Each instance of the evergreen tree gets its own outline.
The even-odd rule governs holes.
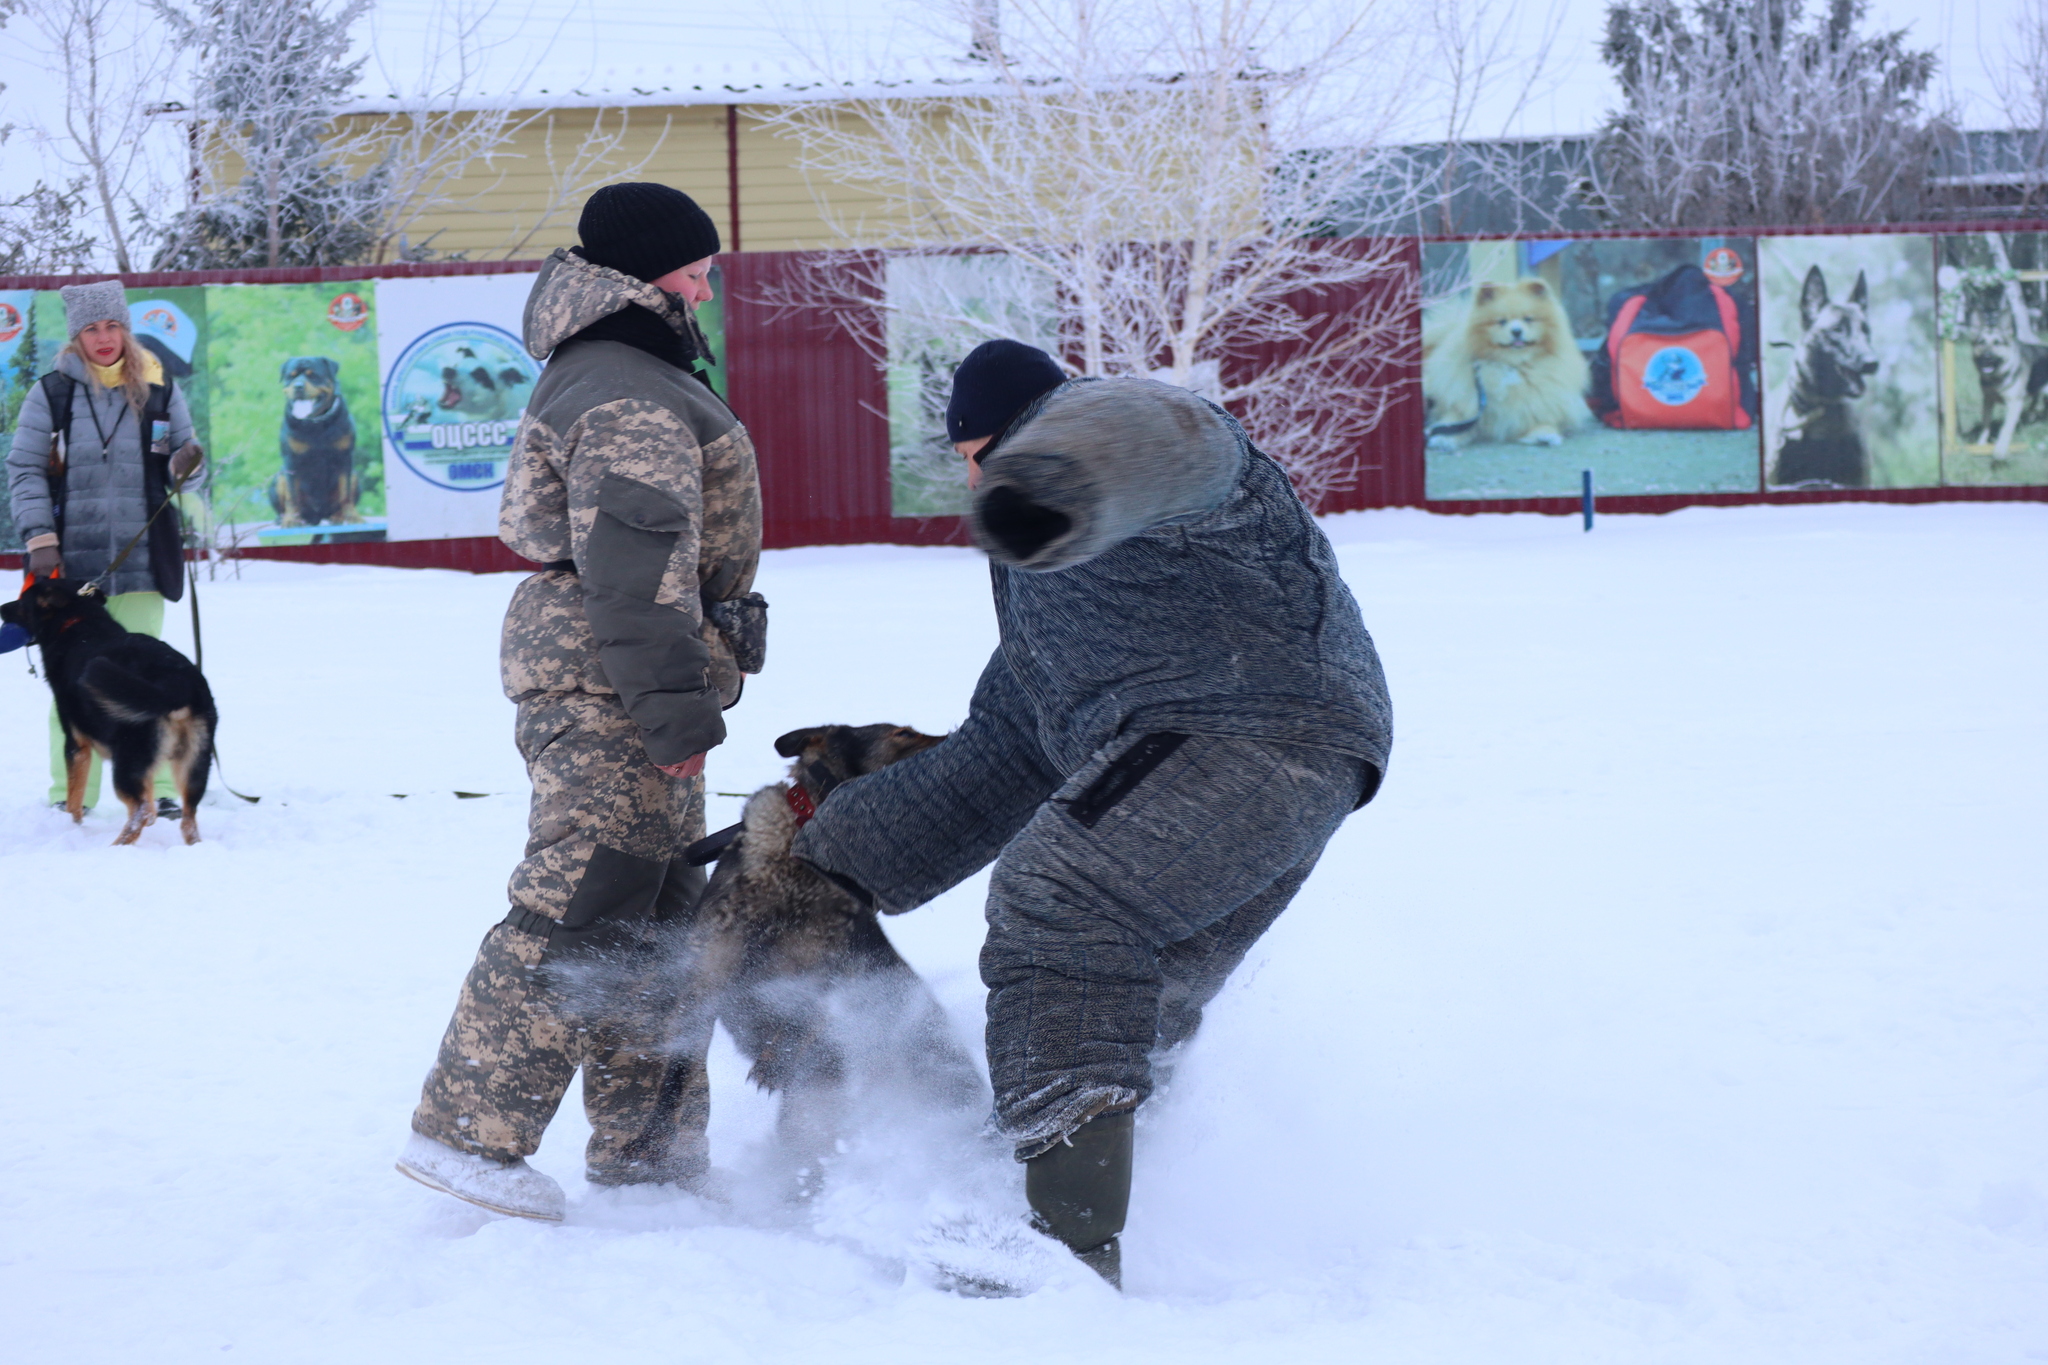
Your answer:
[[[1602,56],[1620,84],[1624,104],[1604,124],[1597,143],[1597,193],[1602,207],[1623,225],[1654,227],[1797,225],[1911,220],[1924,214],[1924,187],[1934,152],[1950,128],[1925,102],[1938,63],[1934,52],[1909,48],[1905,31],[1867,33],[1868,0],[1825,0],[1825,11],[1808,23],[1802,0],[1703,0],[1685,7],[1673,0],[1623,0],[1610,6]]]
[[[165,0],[152,0],[183,48],[195,55],[198,71],[197,103],[209,165],[241,174],[235,182],[210,185],[197,204],[174,219],[154,265],[171,270],[349,264],[374,256],[387,167],[337,128],[336,115],[359,81],[364,58],[349,59],[349,29],[368,9],[372,0],[214,0],[190,14]]]

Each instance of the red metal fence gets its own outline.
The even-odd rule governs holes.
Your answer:
[[[958,517],[906,518],[892,516],[884,375],[855,338],[827,317],[798,314],[770,305],[800,266],[799,253],[733,253],[724,257],[726,353],[729,401],[750,430],[759,454],[768,547],[859,543],[942,544],[967,542]],[[1317,510],[1327,512],[1398,506],[1461,514],[1519,511],[1576,513],[1576,498],[1432,501],[1426,497],[1423,404],[1417,363],[1410,354],[1376,361],[1397,392],[1383,419],[1356,452],[1350,479]],[[446,568],[476,572],[522,569],[528,565],[493,538],[475,538],[261,548],[240,552],[260,558]],[[2028,486],[1757,492],[1602,497],[1602,508],[1615,512],[1667,512],[1684,506],[1840,501],[2048,500],[2048,487]],[[131,287],[240,283],[287,283],[531,271],[537,261],[142,274],[118,277]],[[1314,301],[1316,311],[1341,312],[1361,301],[1364,289],[1412,290],[1419,275],[1422,239],[1404,243],[1404,274]],[[2039,231],[2048,223],[2000,223],[1972,227],[1947,224],[1829,230],[1875,232]],[[104,276],[0,278],[0,289],[47,289]],[[1570,233],[1573,238],[1702,235],[1691,232]],[[1748,228],[1739,235],[1770,235]]]

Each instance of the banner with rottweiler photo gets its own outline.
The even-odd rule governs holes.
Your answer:
[[[1765,344],[1765,483],[1773,491],[1936,487],[1942,481],[1933,239],[1921,234],[1845,234],[1765,238],[1761,258],[1762,321]]]
[[[329,543],[386,539],[384,464],[375,432],[377,405],[377,282],[207,286],[208,382],[211,399],[211,509],[216,541],[261,545]]]
[[[1429,244],[1423,248],[1423,391],[1426,431],[1426,496],[1434,501],[1577,496],[1587,469],[1601,494],[1675,494],[1755,491],[1758,481],[1760,407],[1755,282],[1756,242],[1748,237],[1489,241]]]
[[[1938,344],[1942,396],[1941,467],[1944,485],[2048,485],[2048,234],[1983,232],[1938,237]]]

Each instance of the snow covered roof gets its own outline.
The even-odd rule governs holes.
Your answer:
[[[462,8],[466,0],[381,0],[364,22],[359,39],[370,53],[356,110],[370,113],[430,92],[470,105],[609,107],[830,99],[877,93],[953,92],[984,82],[986,68],[969,58],[969,35],[905,0],[769,0],[740,6],[703,0],[503,0],[483,11]]]

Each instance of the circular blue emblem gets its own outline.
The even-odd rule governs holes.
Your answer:
[[[1645,365],[1642,385],[1650,395],[1662,404],[1675,407],[1685,405],[1694,399],[1708,383],[1704,364],[1695,353],[1683,346],[1666,346],[1654,353]]]
[[[516,338],[502,328],[479,322],[453,322],[436,327],[411,342],[393,367],[384,386],[382,406],[387,440],[406,466],[431,484],[456,491],[484,491],[501,486],[516,431],[540,368]]]

